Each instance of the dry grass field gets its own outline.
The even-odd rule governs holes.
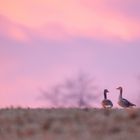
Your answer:
[[[57,140],[112,140],[140,140],[140,109],[114,109],[110,110],[98,109],[24,109],[20,108],[14,109],[0,109],[0,140]]]

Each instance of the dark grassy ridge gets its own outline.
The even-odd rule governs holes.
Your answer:
[[[140,140],[140,109],[113,109],[109,110],[99,109],[81,109],[71,108],[67,109],[63,108],[57,109],[40,109],[42,108],[34,109],[25,109],[19,108],[15,109],[9,108],[5,109],[0,109],[0,140],[11,140],[9,139],[18,140],[74,140],[94,140],[92,139],[99,140],[103,139],[106,140],[123,140],[125,139],[130,140],[134,139],[135,140]]]

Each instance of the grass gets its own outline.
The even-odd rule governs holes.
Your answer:
[[[0,109],[0,140],[7,140],[11,139],[16,140],[57,140],[95,140],[123,140],[125,139],[130,140],[134,139],[139,140],[140,134],[140,109],[113,109],[109,110],[99,109],[81,109],[71,108],[67,109],[63,108],[58,109],[52,108],[54,109],[42,109],[40,108],[36,109],[9,108],[5,109]]]

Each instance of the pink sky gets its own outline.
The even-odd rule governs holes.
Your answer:
[[[67,77],[71,77],[81,70],[89,74],[96,79],[96,82],[101,91],[102,90],[107,87],[111,92],[110,96],[116,104],[117,97],[118,95],[115,90],[116,86],[121,85],[125,87],[125,91],[124,96],[134,102],[138,99],[140,89],[137,77],[140,73],[140,62],[139,64],[140,56],[139,54],[140,50],[140,8],[139,10],[140,0],[129,0],[125,1],[119,0],[80,0],[82,1],[74,0],[11,0],[5,0],[0,2],[0,57],[0,63],[1,67],[0,72],[0,106],[3,107],[12,105],[29,106],[34,107],[39,106],[43,106],[45,103],[36,99],[39,95],[39,88],[47,88],[51,85],[54,85],[63,80]]]

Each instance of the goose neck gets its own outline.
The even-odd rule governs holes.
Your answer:
[[[107,95],[105,91],[104,92],[104,99],[107,99]]]
[[[120,93],[119,98],[122,99],[122,91],[123,93],[122,89],[120,89]]]

